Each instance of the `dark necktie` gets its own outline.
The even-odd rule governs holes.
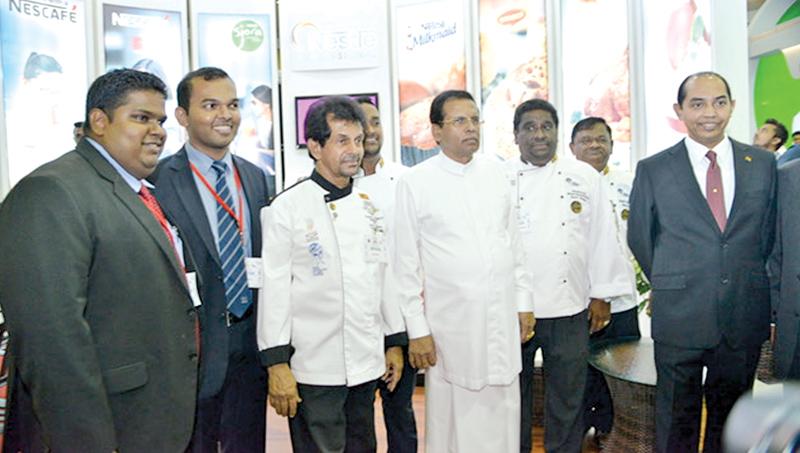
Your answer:
[[[709,150],[706,155],[710,162],[707,172],[706,179],[706,198],[713,215],[719,227],[720,231],[724,231],[726,224],[726,213],[724,199],[724,195],[721,172],[716,159],[717,155],[714,151]]]
[[[218,240],[219,253],[222,266],[227,308],[230,313],[237,317],[242,317],[250,306],[252,302],[251,293],[248,287],[246,275],[244,246],[237,222],[221,204],[217,202]],[[216,190],[218,195],[231,210],[234,206],[233,199],[225,177],[227,164],[221,161],[215,161],[211,166],[217,173]],[[242,221],[244,216],[240,214]]]

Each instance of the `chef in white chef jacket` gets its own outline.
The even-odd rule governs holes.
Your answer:
[[[403,364],[401,345],[406,343],[405,329],[396,298],[384,294],[383,277],[387,259],[384,215],[365,192],[353,188],[352,176],[356,174],[363,153],[364,117],[360,107],[347,97],[328,97],[314,104],[307,115],[305,128],[309,151],[316,164],[312,176],[287,189],[262,210],[263,239],[263,290],[260,294],[258,313],[257,337],[262,360],[269,372],[269,401],[279,414],[289,417],[293,451],[342,451],[345,447],[359,451],[374,451],[376,447],[373,406],[377,379],[384,378],[392,390],[401,376]]]
[[[523,251],[518,247],[515,215],[501,163],[474,154],[480,147],[480,118],[477,106],[469,92],[452,90],[443,92],[434,99],[430,113],[433,135],[443,152],[410,169],[398,182],[395,216],[396,253],[394,262],[403,312],[409,336],[409,358],[412,366],[426,369],[426,452],[519,452],[519,400],[520,342],[533,336],[533,321],[530,273],[525,269]]]
[[[535,351],[541,347],[545,372],[545,431],[544,446],[547,451],[580,452],[584,431],[582,412],[590,331],[598,331],[609,323],[608,299],[628,292],[630,288],[625,269],[625,262],[615,238],[616,233],[607,195],[599,174],[585,163],[557,156],[558,124],[557,111],[546,100],[534,99],[523,103],[516,109],[514,119],[515,142],[520,146],[520,158],[505,162],[514,203],[519,209],[518,222],[522,246],[526,253],[528,267],[533,274],[534,301],[537,318],[537,335],[523,346],[523,370],[521,374],[522,408],[521,451],[530,451],[533,402],[532,388]]]
[[[613,148],[612,132],[605,120],[599,117],[587,117],[576,123],[572,130],[570,148],[577,159],[590,165],[600,174],[610,202],[609,207],[616,229],[616,242],[625,257],[625,275],[628,281],[628,290],[625,294],[609,299],[611,318],[610,325],[590,336],[590,345],[612,340],[640,338],[638,318],[638,296],[633,258],[626,241],[627,221],[629,210],[629,198],[633,177],[632,173],[610,168],[608,164]],[[611,431],[613,419],[613,410],[611,396],[602,373],[588,365],[588,374],[584,399],[584,429],[594,428],[595,438],[600,440]]]

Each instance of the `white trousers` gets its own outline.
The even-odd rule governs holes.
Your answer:
[[[506,386],[487,386],[478,391],[470,390],[452,384],[441,377],[436,366],[425,371],[426,411],[425,445],[426,453],[518,453],[520,440],[520,394],[519,379],[515,378],[511,384]]]

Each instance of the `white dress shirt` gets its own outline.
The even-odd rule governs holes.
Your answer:
[[[538,319],[572,316],[586,309],[590,298],[607,299],[629,293],[631,289],[625,261],[617,242],[614,221],[609,208],[609,201],[599,173],[586,163],[571,159],[559,158],[540,167],[524,163],[518,158],[506,162],[507,175],[512,189],[512,201],[518,206],[521,243],[526,255],[528,268],[533,275],[535,314]]]
[[[524,253],[518,246],[515,216],[501,164],[476,154],[465,166],[440,153],[410,169],[398,182],[395,212],[395,271],[409,338],[417,338],[431,334],[436,345],[437,371],[449,383],[477,391],[488,385],[510,385],[521,371],[521,360],[518,313],[534,311],[531,296],[531,276],[524,265]]]
[[[615,225],[617,243],[625,260],[626,276],[629,281],[630,291],[626,294],[610,298],[611,308],[611,313],[617,313],[628,310],[638,305],[638,292],[636,286],[636,278],[634,264],[634,258],[627,244],[627,222],[630,206],[629,201],[633,178],[633,174],[626,172],[612,169],[608,169],[601,177],[610,201],[611,210]]]
[[[733,152],[731,141],[726,137],[712,149],[717,155],[716,160],[721,172],[726,216],[729,216],[733,202],[735,191],[735,178]],[[702,194],[706,198],[706,178],[710,160],[705,156],[710,149],[695,141],[687,136],[685,139],[685,145],[687,149],[690,162],[697,181]]]

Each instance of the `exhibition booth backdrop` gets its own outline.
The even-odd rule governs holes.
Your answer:
[[[303,145],[302,120],[309,103],[323,94],[370,95],[378,102],[384,127],[386,159],[407,161],[401,150],[426,150],[435,147],[427,118],[431,99],[444,89],[468,89],[480,102],[484,119],[482,151],[510,159],[519,155],[512,134],[513,110],[521,102],[536,96],[550,100],[560,111],[560,153],[566,149],[572,125],[588,115],[604,116],[612,127],[615,143],[612,166],[631,170],[637,160],[675,142],[684,132],[672,109],[677,85],[687,75],[698,70],[716,70],[727,76],[738,105],[728,130],[733,137],[749,143],[756,124],[773,115],[789,126],[797,112],[797,74],[791,75],[792,60],[780,51],[800,22],[800,0],[766,0],[770,13],[752,18],[768,35],[776,26],[791,32],[765,46],[754,56],[749,38],[746,0],[668,0],[656,2],[637,0],[350,0],[335,2],[323,0],[59,0],[1,0],[0,21],[2,76],[0,103],[0,197],[26,173],[72,148],[71,124],[84,118],[84,95],[92,79],[112,68],[133,67],[160,75],[169,87],[166,155],[178,150],[186,136],[174,120],[175,88],[183,73],[208,64],[226,69],[236,83],[242,103],[242,125],[233,150],[261,166],[282,188],[309,174],[312,164]],[[775,94],[773,79],[794,91]]]

